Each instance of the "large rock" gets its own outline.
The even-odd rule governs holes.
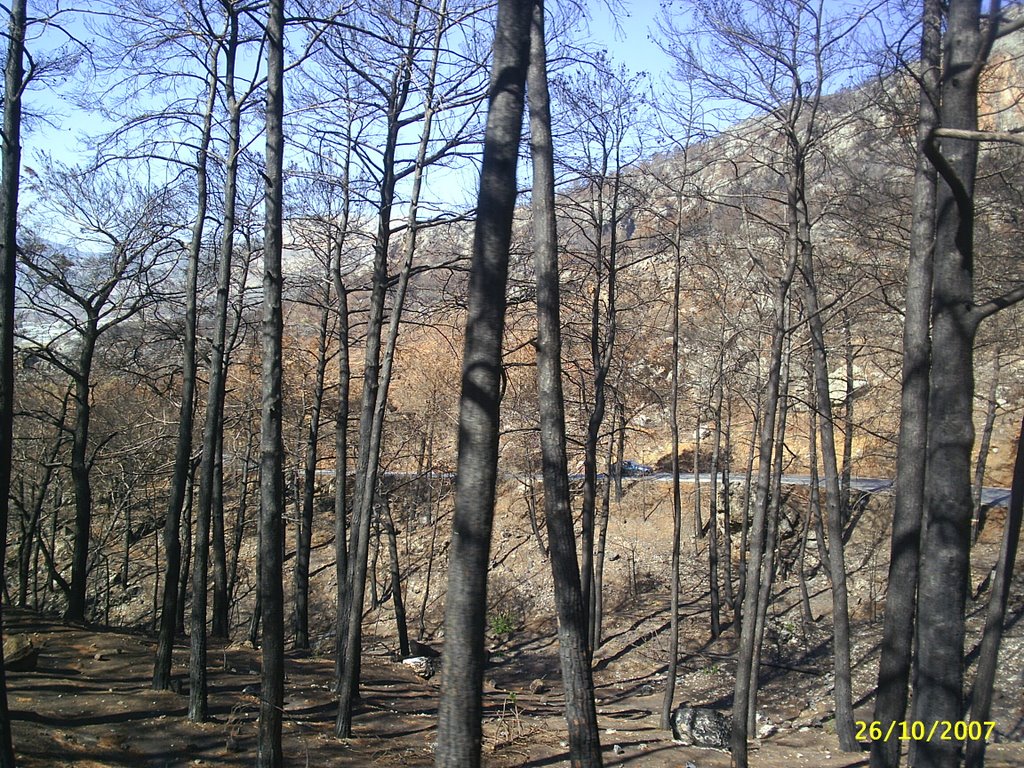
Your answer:
[[[672,717],[673,740],[686,746],[708,747],[728,750],[730,746],[731,726],[729,719],[714,709],[694,707],[684,704],[676,708]]]
[[[410,639],[409,644],[411,653],[410,656],[415,657],[440,658],[441,653],[430,646],[415,639]]]
[[[431,678],[440,667],[439,659],[423,656],[413,656],[403,660],[402,664],[411,667],[416,674],[425,679]]]
[[[37,668],[39,655],[41,649],[35,646],[30,637],[23,635],[13,635],[5,638],[3,643],[4,665],[6,670],[12,672],[33,671]]]

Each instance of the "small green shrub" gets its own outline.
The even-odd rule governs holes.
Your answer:
[[[510,611],[500,611],[489,615],[489,623],[491,634],[498,638],[503,638],[512,635],[517,629],[517,623],[515,615]]]

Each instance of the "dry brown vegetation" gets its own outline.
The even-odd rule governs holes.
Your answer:
[[[149,689],[155,642],[151,634],[62,624],[56,619],[16,610],[7,612],[6,634],[28,636],[41,651],[37,671],[9,673],[15,744],[25,768],[218,765],[250,765],[255,748],[260,653],[241,641],[211,646],[211,722],[199,725],[186,721],[186,697]],[[725,768],[727,753],[675,745],[657,723],[667,657],[667,567],[671,529],[667,482],[628,480],[621,503],[612,502],[606,571],[606,638],[594,658],[599,718],[607,764],[667,768],[692,762],[701,768]],[[485,764],[496,766],[556,766],[566,761],[550,575],[529,525],[523,487],[510,481],[504,485],[493,549],[489,608],[491,658],[485,685]],[[356,737],[346,742],[333,739],[333,663],[327,633],[333,589],[327,546],[314,547],[312,622],[321,649],[312,655],[288,654],[285,713],[285,754],[288,765],[430,765],[439,679],[423,680],[398,661],[390,603],[384,602],[366,614],[362,697],[355,720]],[[802,628],[795,571],[779,580],[768,619],[759,710],[764,718],[751,763],[766,768],[866,765],[865,755],[839,753],[831,727],[831,631],[828,586],[811,547],[807,561],[815,624]],[[857,717],[870,719],[880,636],[891,497],[883,494],[873,498],[855,524],[848,549]],[[705,542],[684,541],[682,639],[678,700],[726,710],[731,702],[735,628],[729,626],[717,642],[709,641]],[[1018,682],[1024,674],[1024,601],[1018,588],[1010,600],[1010,628],[1004,643],[995,704],[996,735],[985,764],[998,768],[1020,765],[1024,757],[1024,716]],[[432,526],[411,520],[401,531],[408,603],[413,631],[423,597]],[[447,511],[441,513],[424,640],[442,649],[440,599],[444,578],[442,541],[447,541]],[[995,509],[976,549],[973,584],[980,587],[994,559],[1004,515]],[[980,614],[988,594],[982,587],[971,609],[971,647],[980,634]],[[787,517],[805,513],[806,495],[796,490],[788,496]],[[188,650],[183,644],[175,650],[175,675],[183,678]],[[378,582],[386,582],[386,553],[377,560]],[[315,532],[314,545],[328,542],[326,523]],[[780,559],[789,562],[792,540],[781,541]],[[413,489],[411,483],[393,494],[398,501]],[[247,619],[244,601],[237,616]]]

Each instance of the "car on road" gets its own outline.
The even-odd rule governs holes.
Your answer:
[[[654,474],[654,468],[648,465],[643,464],[633,460],[623,460],[620,465],[618,462],[612,464],[610,468],[610,472],[614,477],[617,473],[622,477],[640,477]]]

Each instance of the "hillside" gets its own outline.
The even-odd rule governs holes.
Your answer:
[[[488,637],[484,726],[488,765],[562,765],[567,754],[539,438],[538,313],[558,309],[572,521],[594,651],[595,690],[607,765],[722,768],[727,753],[675,744],[659,726],[662,692],[673,683],[679,703],[728,713],[736,680],[753,668],[758,701],[752,764],[770,768],[865,765],[864,751],[846,752],[852,697],[862,746],[870,736],[885,611],[918,635],[912,691],[922,724],[959,718],[978,668],[979,642],[1007,514],[967,492],[1009,485],[1024,402],[1023,315],[1022,237],[1024,29],[999,41],[962,110],[1006,134],[960,155],[965,184],[934,184],[944,205],[935,216],[916,217],[917,81],[905,61],[877,59],[878,77],[849,83],[854,37],[837,36],[824,64],[807,3],[766,4],[725,24],[731,2],[691,4],[702,30],[676,52],[704,101],[666,124],[669,103],[603,57],[554,77],[559,300],[540,301],[528,189],[512,216],[504,343],[484,366],[501,385],[497,464],[498,502],[492,540],[453,525],[459,444],[481,422],[459,417],[468,312],[483,292],[469,265],[475,242],[473,213],[413,198],[421,175],[473,163],[481,137],[492,4],[450,21],[446,3],[400,1],[345,7],[345,23],[297,19],[290,27],[312,52],[289,68],[289,170],[268,185],[288,199],[282,331],[274,318],[274,220],[263,222],[266,171],[258,154],[261,67],[253,68],[242,111],[233,103],[234,49],[207,29],[211,18],[237,37],[241,59],[262,60],[266,27],[241,5],[174,3],[160,24],[128,28],[158,49],[179,39],[202,49],[154,98],[181,90],[181,106],[125,127],[90,168],[25,168],[37,198],[26,209],[18,266],[14,430],[4,606],[6,633],[38,666],[8,669],[15,743],[26,766],[252,765],[260,704],[267,724],[279,708],[260,693],[259,628],[280,630],[265,649],[287,651],[285,722],[288,765],[430,765],[437,736],[438,672],[402,635],[442,652],[451,541],[475,544],[488,601],[448,616],[485,619]],[[992,715],[989,766],[1024,765],[1024,589],[1012,582]],[[364,676],[352,740],[333,738],[335,657],[340,606],[361,601],[348,628]],[[892,495],[901,418],[927,438],[920,463],[900,475],[930,485],[897,513]],[[904,376],[904,321],[917,310],[920,357]],[[888,583],[893,515],[905,528],[896,551],[910,565]],[[715,102],[741,99],[743,119],[720,130]],[[206,691],[185,670],[210,670],[211,721],[196,726]],[[681,547],[681,611],[670,608],[676,545]],[[677,537],[670,471],[685,473]],[[934,150],[943,159],[968,143],[946,134]],[[681,652],[670,652],[669,629],[681,614]],[[900,403],[910,373],[922,384],[913,402]],[[911,278],[910,251],[935,270]],[[68,242],[39,235],[58,221]],[[111,40],[110,62],[133,58]],[[878,481],[872,492],[857,490],[857,476]],[[736,593],[745,595],[742,644]],[[103,99],[135,82],[126,74]]]
[[[201,725],[187,723],[185,696],[149,689],[155,643],[151,635],[62,624],[50,618],[17,610],[6,612],[5,636],[28,636],[41,651],[35,672],[8,672],[16,742],[24,768],[150,768],[251,765],[255,748],[259,653],[243,642],[211,646],[211,722]],[[677,745],[658,726],[667,649],[666,563],[668,558],[664,484],[640,480],[627,483],[625,498],[613,508],[606,581],[609,609],[602,646],[595,655],[596,694],[606,765],[675,768],[691,761],[700,768],[727,768],[727,753]],[[522,501],[514,489],[505,488],[496,530],[489,615],[491,658],[485,683],[485,766],[567,765],[557,654],[551,628],[552,612],[549,568],[529,533]],[[340,742],[331,736],[336,703],[329,689],[333,671],[326,612],[318,612],[319,653],[288,655],[285,713],[285,756],[289,765],[388,766],[431,765],[439,678],[424,680],[398,661],[389,601],[367,615],[362,703],[358,704],[354,739]],[[772,768],[864,765],[863,756],[840,753],[831,727],[830,601],[820,568],[809,582],[816,623],[802,631],[794,573],[780,580],[767,631],[759,730],[751,765]],[[857,717],[869,720],[881,625],[889,496],[873,498],[854,529],[849,548],[854,612]],[[732,653],[736,639],[731,626],[717,642],[709,642],[703,541],[683,568],[683,610],[678,699],[727,711],[732,695]],[[1024,629],[1014,617],[1004,645],[993,716],[997,724],[986,763],[991,768],[1010,768],[1024,761],[1024,720],[1015,683],[1024,672]],[[422,598],[428,527],[408,532],[408,602],[414,611]],[[1002,516],[996,513],[976,549],[976,582],[994,558]],[[317,605],[330,603],[334,587],[324,572],[313,581]],[[427,640],[442,649],[437,606],[426,611]],[[187,690],[187,645],[175,651],[175,673]],[[979,631],[984,599],[971,608],[971,644]],[[1013,617],[1024,614],[1022,591],[1017,587],[1009,610]],[[447,540],[447,515],[437,524],[439,540]],[[328,539],[330,531],[319,529],[315,540]]]

